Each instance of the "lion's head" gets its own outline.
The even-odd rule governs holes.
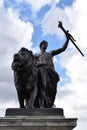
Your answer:
[[[33,55],[31,50],[30,52],[28,49],[22,47],[18,52],[19,53],[14,54],[13,60],[12,67],[13,70],[17,70],[17,71],[24,68],[26,66],[28,66],[32,64]]]

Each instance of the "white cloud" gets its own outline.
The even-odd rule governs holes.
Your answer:
[[[3,6],[4,0],[0,0],[0,6]]]
[[[3,113],[0,113],[0,117],[4,113],[5,109],[11,106],[12,107],[17,107],[18,105],[16,90],[14,85],[13,78],[13,73],[11,69],[12,58],[14,53],[15,53],[23,46],[28,48],[31,49],[32,43],[31,41],[33,32],[33,25],[31,23],[22,21],[19,17],[19,13],[17,12],[16,12],[10,8],[7,9],[7,10],[3,7],[3,3],[1,7],[0,5],[0,75],[1,73],[0,80],[0,90],[1,88],[0,95],[0,111]]]
[[[55,6],[51,8],[50,11],[47,12],[42,21],[42,26],[43,34],[45,35],[49,34],[53,35],[54,34],[60,37],[60,38],[63,37],[63,33],[62,32],[58,27],[58,21],[63,21],[64,22],[64,26],[67,28],[68,26],[68,30],[70,28],[69,25],[68,17],[67,17],[66,13],[63,9],[59,8],[55,8]]]
[[[77,0],[72,7],[73,8],[68,8],[66,9],[68,16],[68,17],[70,20],[73,27],[71,31],[72,31],[72,32],[77,38],[77,43],[82,49],[85,56],[86,57],[82,57],[76,49],[74,51],[74,54],[70,55],[70,52],[67,52],[67,55],[66,60],[65,57],[66,55],[62,55],[60,61],[61,65],[66,68],[67,72],[66,72],[70,79],[70,83],[67,86],[69,89],[74,91],[76,95],[75,96],[74,98],[77,100],[73,100],[76,105],[76,106],[73,107],[76,108],[76,109],[79,113],[80,114],[76,116],[79,116],[81,118],[87,118],[86,116],[87,110],[86,112],[87,108],[87,102],[86,104],[87,93],[87,86],[86,88],[87,80],[87,54],[86,52],[87,44],[85,44],[86,42],[86,35],[84,34],[87,34],[86,26],[87,26],[86,22],[87,20],[87,12],[85,7],[87,2],[86,1],[82,2],[78,0]],[[74,47],[72,48],[74,49]],[[70,100],[69,98],[68,100]],[[66,87],[65,88],[66,90]],[[73,105],[73,102],[72,103]]]
[[[32,24],[28,22],[26,22],[26,23],[19,19],[19,14],[17,12],[13,12],[13,11],[10,7],[8,10],[2,9],[1,8],[1,13],[0,15],[1,19],[0,23],[1,23],[0,27],[1,33],[3,36],[3,37],[5,36],[7,40],[7,41],[11,42],[12,41],[15,42],[15,44],[20,44],[21,47],[24,43],[26,47],[26,44],[29,48],[29,45],[30,47],[29,42],[31,42],[33,30]],[[13,43],[8,43],[11,44]],[[4,26],[4,30],[3,28]],[[10,41],[8,40],[12,40]]]

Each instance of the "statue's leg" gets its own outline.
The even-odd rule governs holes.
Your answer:
[[[37,85],[35,84],[33,89],[31,93],[30,99],[28,101],[27,108],[34,108],[34,105],[37,94]]]
[[[45,101],[44,103],[45,92],[43,91],[42,90],[39,102],[40,108],[44,108],[44,105]]]
[[[39,103],[40,108],[45,108],[46,107],[45,103],[46,105],[48,101],[47,102],[46,91],[46,84],[42,83],[44,84],[41,86],[40,98]]]
[[[46,80],[47,76],[46,77],[47,73],[45,69],[41,68],[39,72],[39,75],[41,80],[39,86],[40,86],[40,90],[39,101],[39,107],[41,108],[45,108],[45,104],[46,94],[46,84],[47,78]]]
[[[20,108],[24,108],[24,94],[22,90],[18,89],[17,90],[18,97]]]

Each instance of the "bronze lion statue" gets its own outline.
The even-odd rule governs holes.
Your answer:
[[[29,50],[25,48],[21,48],[18,52],[19,53],[14,54],[12,65],[12,69],[14,70],[14,81],[16,88],[19,102],[20,106],[20,108],[29,107],[29,108],[33,108],[34,106],[35,101],[37,94],[37,77],[36,79],[37,75],[37,69],[34,67],[33,66],[33,58],[32,51],[29,51]],[[24,105],[25,102],[25,107]],[[33,69],[31,68],[33,67]]]

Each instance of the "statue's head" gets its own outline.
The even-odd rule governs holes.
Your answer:
[[[41,41],[39,46],[41,50],[41,48],[42,48],[46,49],[48,45],[48,42],[44,40],[42,41]]]

